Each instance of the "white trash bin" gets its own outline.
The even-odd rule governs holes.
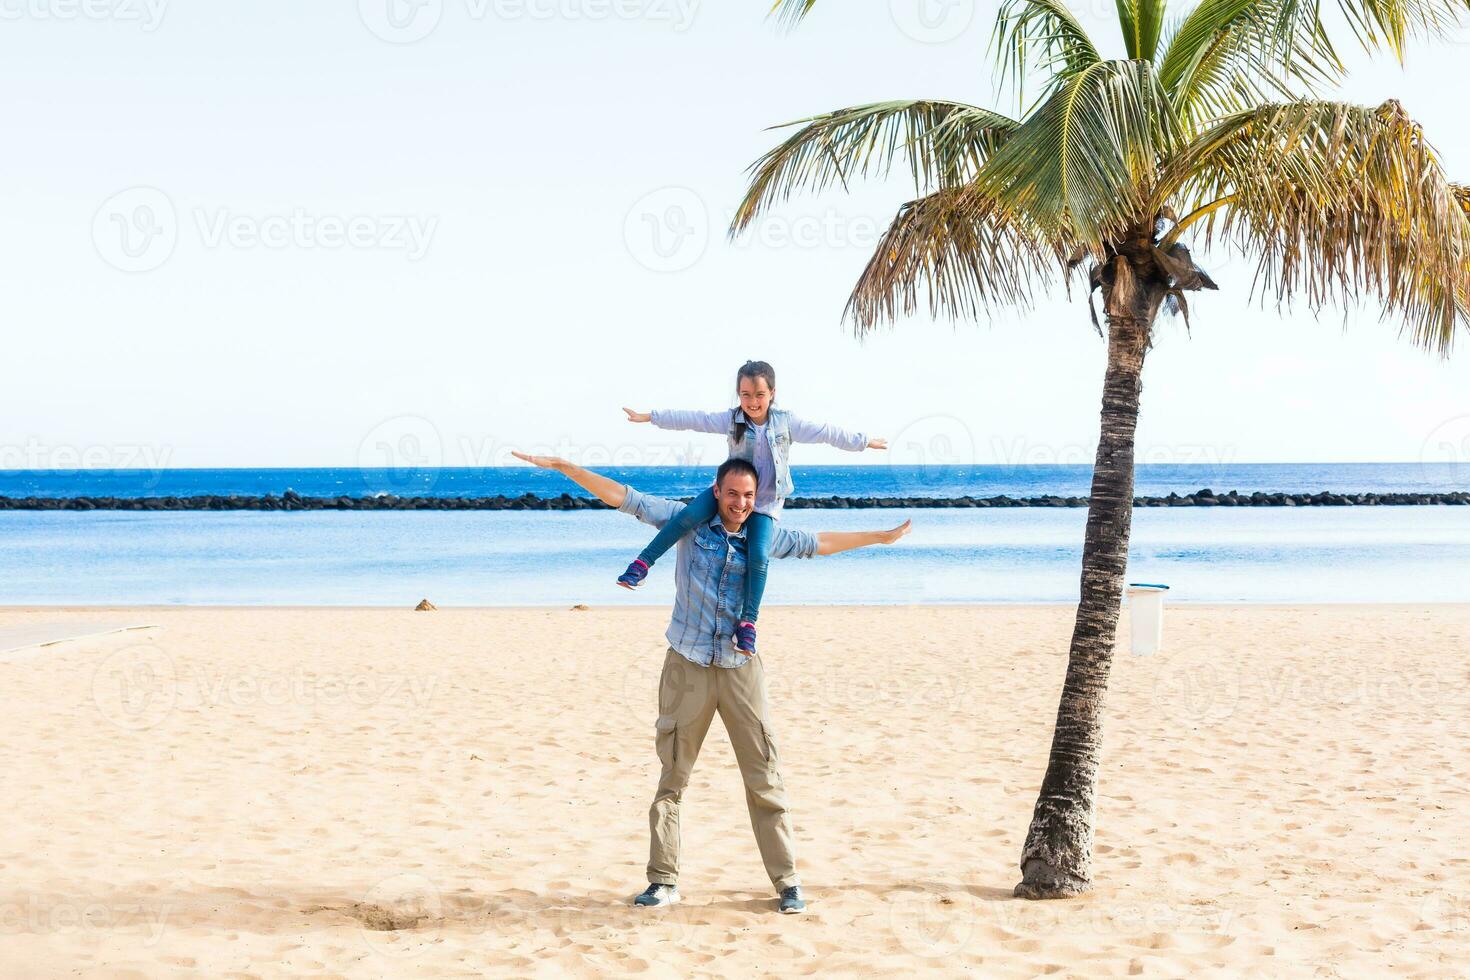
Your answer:
[[[1136,655],[1147,655],[1155,653],[1161,648],[1162,640],[1164,596],[1170,587],[1165,585],[1144,583],[1128,583],[1127,591],[1129,601],[1131,652]]]

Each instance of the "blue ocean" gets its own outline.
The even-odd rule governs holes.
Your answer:
[[[0,511],[0,605],[117,604],[249,604],[410,606],[425,597],[439,605],[510,606],[657,604],[669,601],[672,576],[657,568],[645,589],[629,594],[612,583],[652,530],[613,512],[382,511],[230,512]],[[1308,508],[1140,508],[1135,512],[1129,578],[1171,585],[1170,602],[1470,602],[1470,506]],[[773,567],[767,601],[779,604],[1075,602],[1085,509],[788,510],[785,524],[814,531],[892,526],[912,517],[915,531],[898,545],[808,561],[783,562]],[[378,494],[458,496],[582,493],[556,473],[518,467],[429,470],[255,469],[84,471],[0,471],[0,496],[160,496],[280,494],[289,488],[307,497]],[[1217,491],[1441,492],[1470,489],[1470,467],[1447,464],[1353,464],[1141,465],[1135,490],[1139,495]],[[796,467],[798,496],[995,496],[1086,495],[1089,466],[886,466]],[[708,467],[602,469],[645,492],[677,497],[693,495],[711,478]]]

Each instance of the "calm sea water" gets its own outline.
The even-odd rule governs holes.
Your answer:
[[[435,496],[554,495],[583,492],[559,474],[526,466],[387,470],[348,468],[290,469],[185,469],[80,471],[0,470],[0,496],[117,496],[262,495],[292,489],[305,496],[358,496],[377,493]],[[1140,495],[1180,494],[1208,487],[1218,492],[1399,491],[1431,492],[1470,488],[1470,466],[1451,463],[1373,463],[1365,464],[1255,464],[1139,465],[1135,488]],[[798,496],[990,496],[1087,495],[1092,467],[1069,465],[989,465],[921,466],[796,466],[792,468]],[[598,471],[652,493],[671,496],[691,496],[709,483],[714,467],[597,467]]]
[[[441,605],[662,604],[670,600],[672,573],[660,567],[644,589],[630,595],[612,583],[652,531],[628,517],[611,512],[163,512],[11,512],[0,512],[0,604],[319,604],[410,605],[425,597]],[[1331,602],[1470,601],[1470,507],[1380,507],[1376,508],[1141,509],[1135,512],[1129,578],[1171,584],[1171,601]],[[791,511],[785,524],[811,530],[871,529],[913,518],[916,530],[898,546],[774,565],[767,596],[772,603],[1075,602],[1085,509]],[[278,493],[290,487],[305,495],[380,492],[358,470],[195,470],[145,474],[0,474],[0,492],[10,495]],[[945,467],[918,473],[887,467],[809,467],[797,470],[799,492],[808,495],[1018,495],[1086,493],[1086,467]],[[1139,493],[1196,490],[1466,490],[1470,474],[1412,464],[1142,468]],[[419,474],[420,485],[392,492],[472,495],[577,492],[557,474],[518,470],[445,470]],[[669,495],[692,494],[708,477],[708,470],[619,470],[638,488]]]

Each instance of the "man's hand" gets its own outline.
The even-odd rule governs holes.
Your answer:
[[[627,416],[628,420],[635,423],[647,423],[651,421],[651,414],[638,412],[628,407],[623,407],[623,410]]]
[[[880,450],[888,450],[888,445],[886,439],[880,438],[873,438],[868,441],[866,448]]]
[[[538,467],[557,471],[590,492],[604,503],[613,508],[618,508],[624,503],[627,494],[626,487],[622,484],[585,469],[562,458],[553,456],[539,456],[516,451],[512,451],[513,456]]]
[[[570,464],[561,457],[532,455],[516,451],[512,451],[511,455],[541,468],[557,470],[564,473]]]

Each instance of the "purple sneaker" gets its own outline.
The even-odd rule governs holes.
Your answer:
[[[649,571],[649,565],[640,559],[635,559],[628,567],[626,571],[617,579],[617,584],[629,590],[639,588]]]
[[[754,622],[739,622],[736,628],[732,641],[737,651],[744,653],[748,656],[754,656],[756,652],[756,627]]]

